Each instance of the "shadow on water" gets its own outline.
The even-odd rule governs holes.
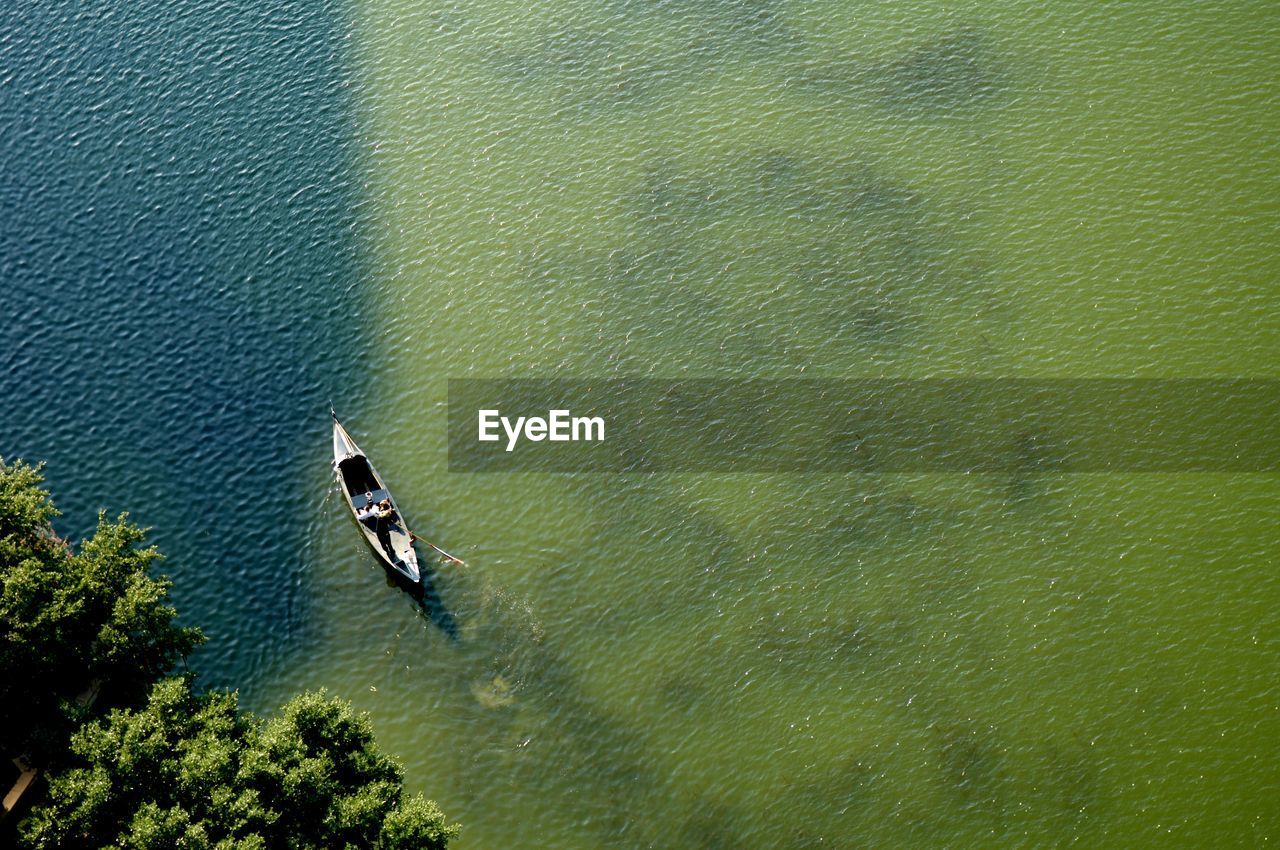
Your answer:
[[[421,581],[411,594],[425,618],[452,642],[456,643],[460,640],[458,623],[454,615],[445,604],[436,587],[437,570],[429,565],[424,565],[421,572]]]
[[[346,5],[331,1],[204,5],[178,17],[162,2],[107,0],[90,10],[66,1],[10,7],[5,24],[6,97],[0,97],[0,279],[4,279],[6,320],[0,322],[0,455],[48,461],[48,479],[65,513],[59,530],[72,537],[89,532],[99,507],[130,511],[166,555],[174,602],[187,623],[199,623],[211,640],[190,659],[206,684],[240,688],[250,706],[258,687],[308,645],[313,623],[299,551],[306,534],[295,522],[282,529],[275,511],[245,511],[246,501],[266,500],[287,517],[307,516],[308,491],[295,482],[312,460],[294,450],[311,439],[309,429],[327,397],[351,404],[364,390],[351,365],[367,343],[358,279],[363,272],[355,138]]]
[[[362,554],[382,569],[387,586],[396,588],[412,600],[421,616],[444,635],[452,643],[458,643],[460,639],[460,628],[455,614],[445,603],[437,587],[438,572],[433,561],[419,558],[420,570],[420,582],[413,582],[387,568],[381,561],[365,548]]]

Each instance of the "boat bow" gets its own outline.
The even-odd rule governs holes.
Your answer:
[[[363,456],[364,454],[335,416],[333,422],[333,439],[334,461],[335,466],[348,458],[356,456]]]

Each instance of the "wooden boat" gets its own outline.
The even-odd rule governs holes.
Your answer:
[[[414,586],[421,582],[422,576],[413,542],[418,539],[409,529],[393,497],[374,467],[337,418],[335,413],[333,417],[333,467],[339,487],[364,538],[385,568]],[[390,517],[369,516],[370,509],[381,503],[389,503],[391,510]],[[426,541],[422,541],[443,557],[455,563],[463,563]]]

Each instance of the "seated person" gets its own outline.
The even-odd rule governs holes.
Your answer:
[[[393,563],[399,562],[390,538],[390,530],[391,522],[394,517],[394,511],[390,509],[389,501],[385,499],[382,503],[376,504],[371,501],[363,508],[357,510],[357,519],[375,533],[381,546]]]

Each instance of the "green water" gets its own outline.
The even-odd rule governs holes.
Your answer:
[[[378,578],[352,530],[330,509],[316,519],[311,552],[317,639],[309,658],[279,681],[280,695],[325,683],[372,714],[381,744],[402,758],[410,780],[466,825],[459,848],[731,847],[1256,846],[1279,833],[1280,727],[1276,479],[1266,476],[563,476],[446,474],[446,378],[470,376],[1277,376],[1277,104],[1274,75],[1280,20],[1269,4],[915,4],[714,0],[430,3],[369,0],[358,5],[355,36],[379,352],[368,373],[376,405],[352,428],[388,474],[417,529],[469,560],[435,580],[461,638],[453,642]]]

